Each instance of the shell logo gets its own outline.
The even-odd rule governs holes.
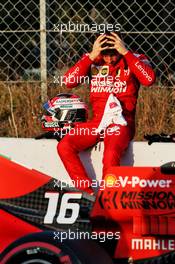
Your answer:
[[[114,187],[115,186],[117,181],[117,177],[113,174],[106,174],[104,178],[105,182],[105,185],[108,187]]]

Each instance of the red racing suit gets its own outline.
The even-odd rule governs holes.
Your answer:
[[[133,137],[135,132],[135,115],[138,92],[140,84],[145,86],[149,86],[153,84],[155,80],[155,74],[148,61],[144,55],[134,54],[132,52],[128,51],[126,55],[117,57],[118,59],[115,65],[107,65],[100,56],[94,62],[89,58],[89,54],[85,54],[73,67],[68,70],[64,76],[67,88],[74,88],[82,81],[83,77],[90,76],[90,102],[92,106],[93,115],[92,119],[85,123],[76,126],[73,134],[68,134],[59,142],[57,147],[58,153],[71,179],[78,182],[76,187],[91,192],[91,188],[87,188],[79,185],[80,181],[88,181],[90,187],[91,180],[88,176],[82,164],[78,155],[79,152],[92,146],[99,141],[99,134],[92,133],[93,129],[98,127],[103,115],[105,106],[110,93],[117,97],[121,104],[123,112],[122,113],[127,122],[127,126],[118,125],[119,131],[111,133],[105,133],[104,140],[103,167],[103,176],[104,176],[109,166],[119,166],[121,157],[124,151]],[[82,127],[87,128],[86,133],[80,134],[77,129]],[[115,127],[115,124],[111,124],[109,127]]]

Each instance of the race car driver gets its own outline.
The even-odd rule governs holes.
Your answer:
[[[149,63],[145,55],[139,55],[128,50],[120,36],[114,32],[100,35],[94,42],[92,50],[89,54],[85,54],[73,67],[68,70],[64,76],[64,80],[66,84],[67,88],[75,88],[85,77],[90,76],[90,102],[92,106],[93,115],[92,119],[85,123],[78,125],[74,128],[74,133],[69,133],[59,142],[57,147],[58,153],[69,175],[73,181],[77,183],[76,187],[89,193],[93,192],[90,179],[82,164],[78,155],[79,152],[92,146],[98,142],[100,138],[100,133],[104,133],[103,173],[104,178],[107,170],[111,166],[119,166],[121,157],[123,153],[127,148],[135,133],[135,115],[138,92],[140,84],[145,86],[149,86],[153,84],[155,80],[155,74]],[[116,111],[111,111],[116,109]]]

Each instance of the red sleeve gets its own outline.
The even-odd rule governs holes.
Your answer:
[[[149,64],[149,62],[145,55],[139,54],[135,54],[135,55],[129,51],[128,51],[126,55],[124,56],[126,60],[128,65],[132,72],[142,85],[149,86],[153,84],[156,78],[155,73],[152,68]]]
[[[85,54],[78,62],[65,73],[64,78],[64,84],[66,84],[67,88],[73,88],[77,86],[78,84],[83,82],[83,77],[87,76],[88,72],[89,72],[90,66],[91,65],[93,61],[89,58],[89,54]]]

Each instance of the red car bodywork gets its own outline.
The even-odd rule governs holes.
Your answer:
[[[175,199],[174,187],[175,183],[174,174],[169,175],[162,173],[161,168],[135,167],[114,167],[109,170],[108,175],[112,175],[120,184],[115,187],[108,187],[98,192],[95,203],[91,212],[91,216],[92,224],[96,218],[105,219],[106,223],[113,221],[117,225],[112,228],[106,224],[105,231],[111,230],[116,231],[120,231],[121,237],[116,244],[114,256],[110,256],[114,259],[127,258],[131,257],[135,260],[152,258],[166,253],[171,251],[168,247],[169,240],[175,239]],[[52,178],[37,171],[28,169],[16,163],[12,162],[0,156],[1,185],[0,183],[0,236],[1,240],[0,247],[0,253],[14,241],[23,236],[36,232],[40,232],[43,228],[22,219],[4,210],[3,205],[6,199],[11,199],[20,197],[35,191],[42,186],[48,184]],[[94,225],[94,229],[98,231],[105,229],[98,226]],[[152,241],[160,244],[159,248],[152,245]],[[136,242],[132,244],[133,239],[140,239],[136,247]],[[171,240],[171,248],[173,242]]]
[[[38,171],[28,169],[16,163],[14,163],[0,156],[0,169],[1,173],[0,194],[0,198],[2,202],[4,198],[5,199],[12,198],[16,198],[27,194],[37,189],[41,186],[47,183],[50,179],[50,177],[38,172]],[[16,240],[21,237],[29,234],[35,232],[42,231],[35,226],[30,224],[11,214],[0,208],[0,236],[1,240],[0,247],[0,253],[10,244]]]
[[[124,180],[128,179],[126,186],[122,186],[111,188],[106,188],[105,191],[98,192],[98,197],[93,208],[92,217],[96,218],[100,216],[106,218],[111,219],[119,225],[119,229],[121,233],[121,237],[117,245],[114,258],[126,258],[131,257],[135,260],[159,256],[168,252],[175,248],[175,186],[175,175],[169,175],[161,173],[161,168],[137,167],[114,167],[109,170],[109,175],[114,175],[118,180],[120,176]],[[170,246],[171,250],[168,249],[169,240],[171,240]],[[135,184],[131,184],[133,180],[136,180]],[[137,242],[134,243],[133,239],[137,239]],[[141,185],[137,182],[139,178]],[[160,245],[156,246],[155,241]]]

